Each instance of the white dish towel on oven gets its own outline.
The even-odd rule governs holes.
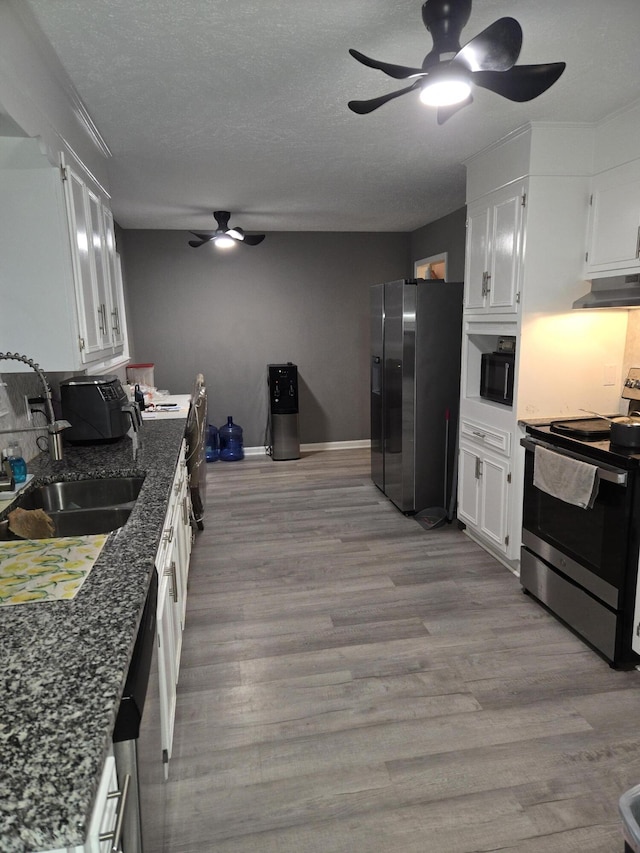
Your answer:
[[[559,454],[539,446],[535,447],[533,486],[565,502],[584,508],[592,508],[598,492],[599,480],[597,466]]]

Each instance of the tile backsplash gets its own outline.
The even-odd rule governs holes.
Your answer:
[[[0,373],[0,451],[11,444],[20,443],[24,457],[27,462],[46,449],[46,418],[44,414],[36,413],[32,415],[32,423],[28,420],[25,401],[25,396],[34,397],[42,396],[42,387],[36,374],[30,371],[23,373]],[[60,417],[60,401],[59,383],[74,373],[47,373],[47,379],[52,390],[54,410],[56,417]],[[19,432],[22,428],[42,425],[44,430],[36,432]],[[33,408],[45,408],[38,405]]]

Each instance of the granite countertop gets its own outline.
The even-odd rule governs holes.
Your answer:
[[[73,600],[24,604],[0,608],[0,647],[2,651],[0,679],[0,752],[2,763],[2,782],[0,786],[0,852],[23,853],[83,844],[104,760],[110,747],[114,723],[153,569],[185,427],[184,417],[147,422],[141,427],[139,447],[134,461],[132,439],[125,437],[110,445],[83,447],[65,446],[65,459],[53,464],[44,453],[27,465],[34,482],[145,473],[143,487],[127,523],[111,534],[87,579]]]

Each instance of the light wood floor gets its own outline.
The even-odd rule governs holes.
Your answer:
[[[150,838],[146,853],[454,853],[513,850],[523,853],[621,853],[623,844],[617,806],[619,794],[640,781],[640,672],[616,672],[520,590],[517,578],[452,525],[429,532],[399,512],[369,481],[368,451],[341,451],[311,453],[294,462],[274,462],[266,457],[208,466],[206,525],[193,550],[173,757],[156,828],[165,841]]]

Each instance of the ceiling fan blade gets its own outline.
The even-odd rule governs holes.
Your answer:
[[[566,62],[544,64],[515,66],[505,72],[487,71],[472,72],[472,80],[474,84],[493,92],[515,102],[524,102],[532,100],[542,94],[557,81],[565,69]]]
[[[190,246],[194,247],[198,247],[212,240],[214,236],[213,234],[204,234],[193,232],[189,232],[199,239],[196,241],[192,240],[188,241]]]
[[[496,21],[462,47],[456,55],[455,60],[460,62],[472,71],[486,70],[491,71],[506,71],[515,65],[520,53],[523,37],[521,26],[516,20],[510,17],[503,17]]]
[[[464,101],[450,106],[438,107],[437,114],[437,121],[438,125],[442,125],[458,111],[466,106],[470,105],[473,101],[473,98],[470,94]]]
[[[391,64],[376,60],[369,57],[354,49],[348,49],[351,56],[366,66],[375,69],[383,71],[387,75],[396,79],[406,79],[417,75],[421,75],[425,72],[420,68],[415,68]]]
[[[422,80],[417,80],[410,86],[400,90],[372,99],[361,101],[352,101],[348,102],[348,107],[354,112],[361,115],[367,114],[381,106],[387,102],[413,90],[417,88],[421,85]]]
[[[257,244],[261,243],[265,239],[265,235],[263,234],[248,235],[244,234],[243,244],[251,246],[259,245]]]

